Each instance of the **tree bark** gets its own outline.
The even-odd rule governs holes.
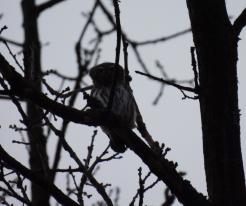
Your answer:
[[[229,206],[242,205],[246,205],[245,184],[244,174],[241,151],[240,138],[240,124],[238,104],[237,69],[237,46],[238,38],[229,20],[224,0],[187,0],[187,4],[190,17],[194,42],[197,52],[199,70],[200,92],[200,104],[202,124],[204,159],[208,194],[211,201],[217,205]]]
[[[41,92],[41,48],[39,39],[38,24],[38,14],[36,5],[34,0],[22,0],[23,24],[25,40],[23,49],[24,55],[25,79],[33,83],[36,89]],[[30,144],[30,151],[29,158],[30,167],[32,171],[40,171],[36,174],[41,177],[48,179],[50,175],[49,174],[48,158],[46,150],[46,138],[43,133],[42,122],[42,112],[40,108],[31,102],[27,100],[27,110],[28,124],[29,122],[28,136]],[[49,194],[34,183],[32,181],[32,202],[34,206],[38,206],[49,205]]]

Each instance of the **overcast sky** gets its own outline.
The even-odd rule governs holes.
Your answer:
[[[204,172],[202,146],[201,125],[198,101],[190,100],[182,100],[182,94],[177,89],[165,86],[164,95],[156,107],[151,104],[159,91],[160,85],[134,73],[135,70],[142,70],[134,55],[129,48],[129,65],[131,74],[133,78],[132,87],[144,119],[150,132],[154,139],[164,143],[172,149],[166,157],[179,163],[178,170],[187,172],[187,178],[197,190],[206,194]],[[43,46],[42,57],[43,70],[58,69],[61,73],[73,76],[77,75],[74,45],[85,22],[81,14],[90,10],[94,1],[88,0],[68,0],[42,14],[39,20],[40,37],[43,44],[49,42],[48,46]],[[169,35],[190,27],[189,19],[185,1],[177,0],[157,0],[153,1],[145,0],[121,0],[120,6],[122,26],[128,37],[134,40],[146,40]],[[143,47],[140,51],[151,73],[157,76],[162,76],[154,63],[158,59],[164,66],[166,71],[171,78],[183,80],[193,78],[190,60],[190,48],[193,44],[191,34],[186,34],[181,37],[156,45]],[[138,185],[137,168],[143,165],[140,159],[128,149],[123,155],[123,159],[110,162],[102,166],[96,177],[105,183],[111,183],[113,187],[119,186],[121,188],[120,205],[128,205],[135,193]],[[5,101],[0,101],[0,142],[10,154],[14,155],[18,161],[28,166],[27,152],[23,146],[11,144],[12,140],[19,140],[18,135],[8,128],[10,124],[19,124],[18,120],[20,117],[12,103]],[[0,22],[0,27],[7,24],[8,28],[2,36],[21,42],[23,41],[22,18],[20,7],[20,0],[0,0],[0,12],[4,15]],[[239,41],[239,60],[238,64],[239,86],[239,101],[241,112],[241,127],[243,156],[245,161],[246,142],[245,138],[246,130],[245,126],[246,96],[244,89],[246,85],[245,77],[246,57],[246,28],[241,34],[241,41]],[[67,134],[67,138],[73,148],[82,159],[86,153],[94,128],[81,125],[71,124]],[[109,61],[113,62],[115,54],[115,34],[104,40],[102,47],[103,51],[99,62]],[[145,205],[160,205],[163,201],[164,185],[160,183],[146,195]],[[246,0],[234,0],[227,3],[228,12],[233,21],[246,6]],[[96,140],[96,150],[99,154],[107,145],[108,139],[100,130]],[[101,28],[111,28],[102,14],[99,10],[95,18]],[[63,158],[60,168],[66,168],[70,165],[75,165],[64,151]],[[49,153],[54,154],[54,148],[57,138],[53,136],[49,140]],[[0,44],[0,50],[14,66],[14,63],[3,44]],[[58,90],[60,82],[55,78],[47,78],[48,82]],[[82,108],[84,103],[81,95],[76,104],[76,108]],[[59,176],[56,183],[60,186],[64,184],[64,176]],[[105,0],[109,9],[113,11],[112,4]],[[20,48],[10,47],[15,52],[19,52]],[[88,205],[96,199],[86,201]],[[85,80],[90,83],[89,77]],[[88,192],[95,193],[94,189]],[[144,167],[145,174],[148,170]],[[88,39],[92,38],[88,33]],[[180,205],[177,201],[175,205]],[[66,84],[64,88],[70,85]],[[44,2],[39,0],[38,3]]]

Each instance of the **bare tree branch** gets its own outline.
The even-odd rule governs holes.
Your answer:
[[[3,41],[3,42],[8,50],[10,55],[11,55],[15,62],[22,71],[24,72],[24,69],[23,68],[16,58],[16,54],[15,56],[8,45],[9,44],[5,41]]]
[[[167,41],[169,40],[180,36],[191,32],[191,28],[190,28],[183,30],[179,32],[172,34],[171,35],[158,38],[150,40],[143,41],[127,40],[130,42],[137,45],[138,46],[146,46],[151,44],[155,44]]]
[[[15,46],[22,47],[23,47],[23,44],[10,39],[3,37],[0,36],[0,41],[3,42],[4,41],[11,44]]]
[[[28,179],[41,187],[45,190],[49,192],[61,205],[72,206],[80,206],[76,202],[71,199],[60,190],[53,184],[52,184],[44,178],[38,177],[35,174],[20,163],[17,161],[12,157],[3,149],[1,145],[0,146],[0,160],[3,161],[10,167]]]
[[[1,36],[2,32],[8,28],[5,24],[0,30],[0,34]]]
[[[237,36],[239,35],[242,30],[246,25],[246,10],[245,8],[235,21],[233,25],[233,28]]]
[[[152,75],[147,74],[139,71],[135,71],[136,73],[141,75],[146,76],[151,79],[161,82],[165,84],[170,85],[179,89],[180,90],[182,90],[190,92],[197,93],[197,92],[194,88],[182,86],[170,81],[164,80],[163,78],[159,78]]]
[[[63,2],[64,1],[66,0],[50,0],[48,1],[47,1],[37,6],[37,13],[38,15],[45,10],[50,8],[58,4],[59,3]]]
[[[43,74],[41,75],[46,76],[51,74],[56,76],[64,80],[75,81],[76,79],[76,77],[73,77],[67,76],[58,72],[57,70],[51,69],[49,70],[48,70],[44,72],[41,73]]]

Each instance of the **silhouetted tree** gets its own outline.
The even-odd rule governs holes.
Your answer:
[[[28,145],[30,170],[7,153],[0,144],[0,200],[3,204],[8,205],[8,197],[13,197],[24,204],[37,206],[50,205],[49,201],[51,196],[61,205],[85,205],[84,197],[91,197],[85,190],[85,186],[92,185],[103,200],[94,204],[99,205],[118,205],[119,193],[119,188],[107,190],[108,184],[99,183],[94,176],[99,163],[122,158],[119,153],[109,153],[109,145],[98,157],[93,158],[94,144],[97,131],[92,136],[87,155],[82,161],[66,141],[66,132],[70,122],[91,126],[101,126],[110,131],[117,131],[117,137],[121,143],[132,150],[151,171],[144,176],[141,167],[138,171],[139,187],[137,191],[129,205],[134,205],[137,197],[140,205],[144,205],[144,194],[160,181],[168,187],[165,192],[165,202],[161,205],[172,205],[176,196],[181,204],[189,206],[206,206],[210,205],[223,206],[246,205],[245,183],[240,141],[240,125],[238,103],[237,72],[237,46],[240,32],[246,24],[246,9],[242,12],[233,24],[229,20],[224,0],[186,0],[191,22],[191,28],[166,37],[140,42],[129,39],[121,27],[119,1],[113,0],[114,10],[114,16],[105,6],[103,1],[95,0],[91,12],[84,16],[87,20],[75,45],[78,73],[76,77],[69,77],[61,74],[56,70],[43,71],[41,63],[41,54],[42,46],[39,39],[38,22],[40,14],[65,0],[50,0],[39,5],[33,0],[22,0],[24,43],[19,43],[1,36],[0,39],[6,46],[16,63],[15,67],[11,65],[0,52],[0,72],[1,98],[11,100],[17,108],[22,118],[21,122],[25,127],[11,126],[21,134],[24,130],[28,136],[28,142],[20,141],[15,143]],[[117,70],[113,71],[119,64],[121,45],[124,53],[124,80],[127,91],[132,92],[128,67],[128,48],[133,51],[144,72],[139,73],[162,83],[160,92],[155,102],[161,97],[164,85],[170,85],[182,91],[184,98],[198,99],[200,103],[202,124],[204,157],[208,198],[196,191],[189,181],[183,179],[184,173],[176,171],[177,164],[167,159],[166,155],[169,149],[162,144],[153,141],[151,136],[147,129],[136,102],[136,125],[142,139],[126,125],[112,107],[117,84]],[[191,48],[192,65],[194,73],[194,81],[181,81],[189,85],[182,86],[179,80],[169,79],[161,64],[157,63],[163,74],[161,78],[151,75],[140,53],[139,48],[144,45],[159,43],[179,36],[192,30],[195,47]],[[81,87],[85,77],[93,66],[97,65],[100,54],[100,46],[102,39],[113,32],[117,35],[115,58],[115,65],[112,69],[110,88],[107,106],[98,105],[96,99],[86,93],[92,86]],[[75,85],[70,91],[67,87],[56,92],[43,77],[54,74],[63,81],[72,81]],[[59,139],[56,145],[53,164],[49,165],[47,150],[47,139],[52,131]],[[77,168],[58,169],[62,147],[77,164]],[[97,8],[101,10],[110,24],[112,29],[102,31],[94,18]],[[66,173],[68,177],[67,194],[63,193],[54,183],[56,175],[61,172]],[[92,49],[81,46],[89,27],[93,27],[96,37],[92,42]],[[81,91],[87,102],[87,109],[79,110],[74,107],[77,96]],[[11,50],[10,44],[21,47],[23,54],[23,67]],[[61,128],[57,129],[52,120],[52,116],[59,116],[62,120]],[[158,178],[146,187],[146,181],[152,173]],[[25,184],[25,178],[31,182],[31,199]],[[6,26],[1,28],[0,34],[4,33]],[[195,96],[188,96],[185,92],[191,92]],[[26,111],[23,107],[22,101],[26,102]],[[80,174],[79,180],[76,179],[75,173]]]

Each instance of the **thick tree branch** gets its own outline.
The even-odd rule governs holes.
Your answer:
[[[233,26],[234,30],[235,31],[237,36],[239,35],[242,30],[246,25],[246,10],[245,8],[235,21]]]
[[[239,38],[235,34],[240,32],[243,26],[246,13],[246,10],[240,15],[241,17],[237,19],[233,28],[229,19],[225,0],[210,0],[208,1],[186,0],[192,29],[194,44],[196,48],[197,54],[199,77],[199,87],[200,92],[199,99],[201,116],[203,143],[204,167],[206,176],[207,190],[209,198],[213,204],[227,206],[242,206],[246,205],[246,195],[244,168],[242,158],[240,138],[240,114],[238,104],[238,80],[237,71],[238,49],[237,41]]]
[[[42,73],[41,54],[41,45],[39,36],[38,17],[36,1],[30,0],[22,0],[21,4],[23,19],[24,42],[23,47],[23,54],[24,74],[25,80],[31,84],[35,85],[36,92],[42,92],[42,87],[41,79],[40,77]],[[42,172],[36,175],[50,179],[49,168],[49,158],[47,152],[47,139],[44,134],[44,131],[42,125],[42,109],[30,101],[27,101],[26,110],[26,114],[28,118],[28,126],[32,128],[27,130],[28,141],[30,142],[29,159],[30,168],[33,172],[42,168]],[[49,194],[38,186],[34,184],[31,184],[31,189],[32,203],[37,206],[49,205]]]
[[[38,15],[45,10],[50,8],[58,4],[59,3],[63,2],[64,1],[66,0],[50,0],[48,1],[43,3],[37,6],[37,13]]]

